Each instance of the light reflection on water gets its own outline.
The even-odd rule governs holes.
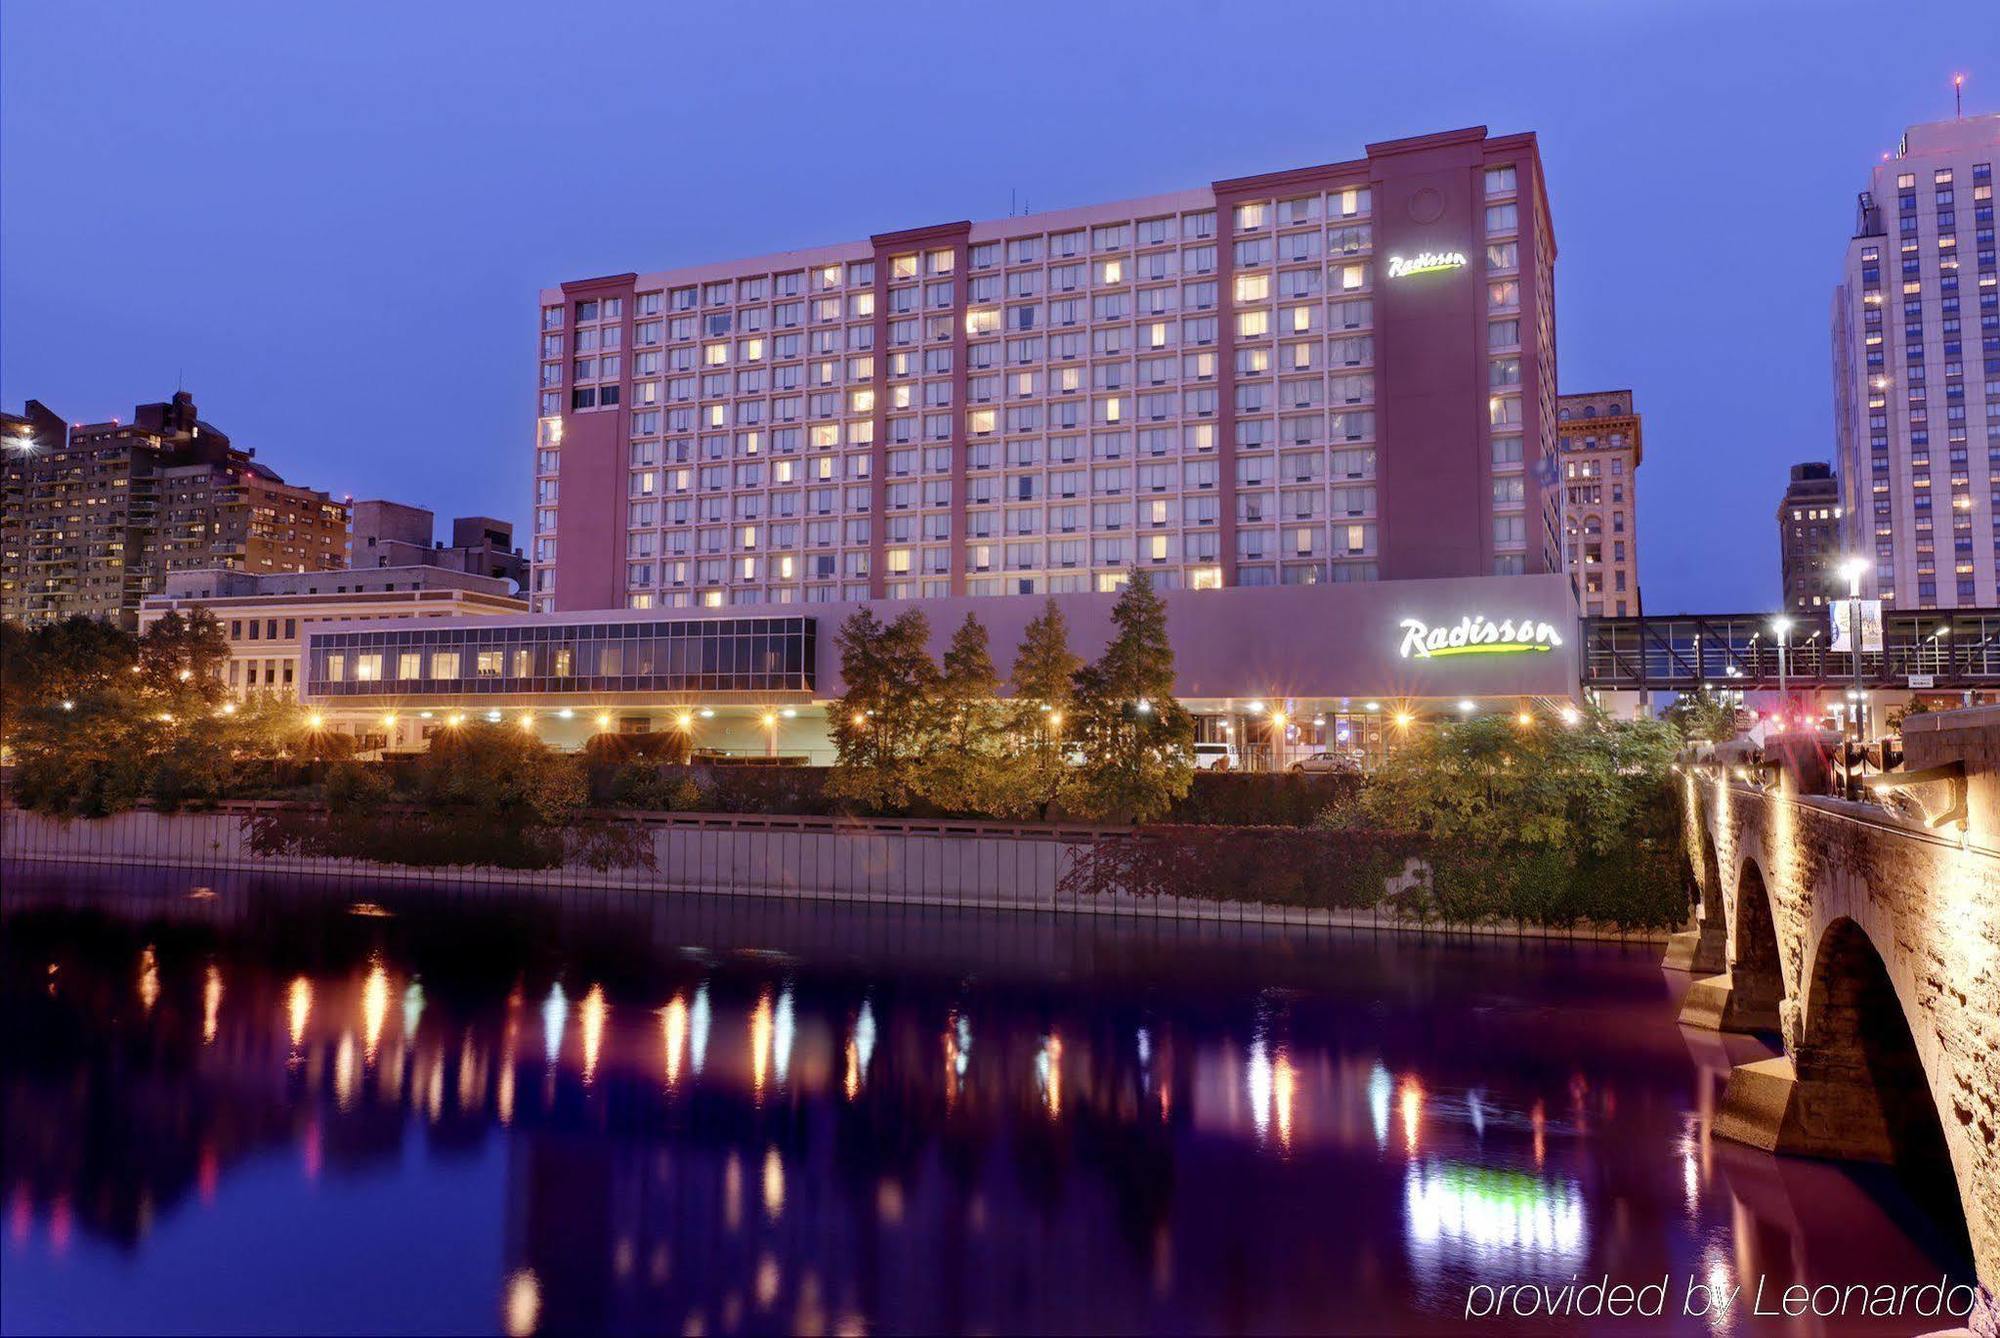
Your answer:
[[[119,923],[12,920],[4,947],[9,1015],[33,1008],[34,1035],[69,1040],[5,1052],[5,1328],[204,1327],[236,1269],[315,1263],[290,1300],[240,1327],[538,1330],[1173,1330],[1457,1327],[1469,1282],[1565,1281],[1573,1273],[1700,1278],[1935,1278],[1937,1267],[1865,1191],[1834,1169],[1716,1151],[1707,1127],[1725,1056],[1690,1046],[1674,1024],[1670,981],[1643,954],[1591,948],[1456,947],[1399,939],[1181,940],[1156,928],[872,916],[882,935],[858,946],[842,915],[736,902],[705,923],[682,923],[667,903],[459,908],[520,927],[457,949],[459,923],[428,933],[414,908],[320,926],[310,898],[259,900],[225,888],[192,924],[159,933],[157,903]],[[236,1243],[209,1268],[189,1268],[188,1244],[222,1232]]]

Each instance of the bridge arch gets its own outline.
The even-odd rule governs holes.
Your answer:
[[[1780,1129],[1777,1150],[1892,1164],[1912,1196],[1943,1233],[1946,1245],[1970,1258],[1969,1215],[1929,1069],[1912,1030],[1908,1011],[1881,952],[1861,922],[1844,914],[1833,919],[1818,936],[1807,971],[1799,1039],[1792,1056],[1798,1092],[1788,1116],[1797,1128]]]
[[[1754,859],[1745,858],[1738,869],[1729,936],[1729,971],[1732,1030],[1780,1030],[1779,1008],[1786,996],[1782,956],[1770,892],[1761,867]]]

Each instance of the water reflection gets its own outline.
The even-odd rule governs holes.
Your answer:
[[[1430,1160],[1410,1163],[1405,1172],[1405,1229],[1419,1267],[1435,1269],[1444,1260],[1468,1266],[1482,1278],[1498,1283],[1537,1277],[1565,1277],[1584,1257],[1589,1243],[1582,1192],[1576,1181],[1471,1164]]]
[[[375,894],[394,914],[321,919],[312,898],[224,889],[168,933],[153,902],[114,918],[38,910],[9,884],[3,979],[10,1026],[0,1079],[7,1277],[0,1328],[203,1327],[233,1268],[298,1278],[298,1257],[319,1261],[262,1328],[312,1313],[321,1326],[549,1331],[1457,1328],[1467,1283],[1595,1276],[1934,1279],[1934,1254],[1891,1221],[1892,1192],[1824,1166],[1719,1158],[1707,1134],[1715,1063],[1688,1053],[1661,975],[1645,956],[1598,949],[1471,949],[1373,940],[1189,941],[1108,926],[1080,939],[1022,920],[875,919],[881,936],[857,942],[853,920],[733,904],[695,920],[694,902],[608,898],[567,907],[461,903],[447,921]],[[187,1267],[189,1243],[221,1229],[240,1244],[212,1270]]]

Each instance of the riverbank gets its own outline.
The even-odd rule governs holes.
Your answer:
[[[1024,913],[1254,923],[1476,937],[1560,939],[1665,944],[1668,933],[1591,925],[1553,926],[1502,920],[1449,924],[1405,912],[1392,890],[1370,906],[1316,906],[1112,890],[1078,892],[1066,877],[1101,842],[1130,839],[1128,828],[943,821],[876,821],[812,817],[703,814],[601,814],[629,833],[640,858],[600,868],[577,862],[528,870],[479,865],[422,866],[323,856],[267,853],[254,838],[258,822],[297,809],[242,801],[200,813],[135,810],[98,819],[66,820],[10,809],[0,816],[0,859],[25,866],[167,867],[198,874],[229,871],[340,882],[530,888],[605,888],[666,894],[773,896],[835,902],[951,907]],[[1388,881],[1407,883],[1407,871]]]

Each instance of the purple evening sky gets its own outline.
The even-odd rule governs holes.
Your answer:
[[[186,383],[206,416],[291,479],[342,492],[527,521],[537,288],[563,279],[728,258],[1008,210],[1011,189],[1038,210],[1177,189],[1224,177],[1358,156],[1366,142],[1474,124],[1540,133],[1556,219],[1559,362],[1565,391],[1630,386],[1646,419],[1648,455],[1640,478],[1642,582],[1648,611],[1765,607],[1777,599],[1776,503],[1790,462],[1831,456],[1827,305],[1866,170],[1909,123],[1951,115],[1950,75],[1966,71],[1968,111],[2000,108],[2000,13],[1992,0],[1905,5],[1614,0],[1505,4],[841,4],[175,3],[9,0],[0,20],[0,403],[39,398],[73,421],[117,417]]]

